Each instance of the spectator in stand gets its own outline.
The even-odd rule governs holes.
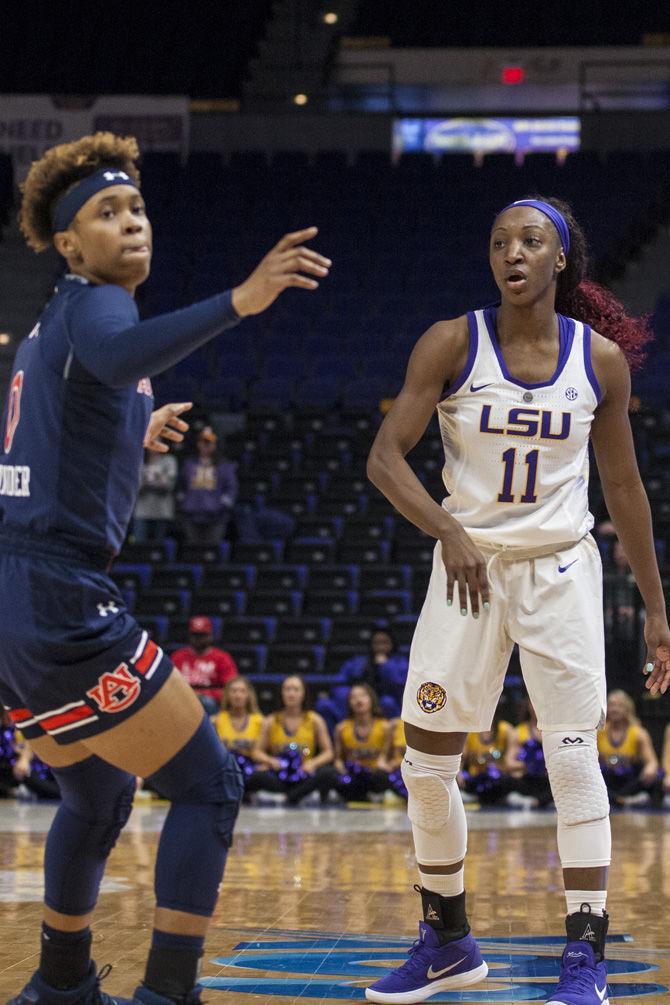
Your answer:
[[[481,804],[489,805],[505,800],[514,787],[514,781],[506,770],[506,756],[515,728],[502,717],[502,708],[499,703],[495,713],[491,729],[486,731],[468,734],[462,756],[463,769],[458,777],[458,784],[466,793],[476,796]]]
[[[338,791],[346,801],[364,801],[372,794],[380,794],[386,791],[390,786],[385,754],[388,744],[390,725],[382,716],[377,697],[374,691],[368,684],[361,683],[351,686],[348,697],[349,717],[337,724],[335,732],[335,758],[334,765],[339,777]]]
[[[259,744],[263,722],[263,715],[259,710],[255,688],[245,676],[238,676],[228,680],[224,688],[221,699],[221,710],[212,718],[218,735],[224,745],[234,753],[243,774],[246,790],[250,776],[260,767],[269,767],[272,759],[260,749]]]
[[[604,577],[605,627],[617,640],[632,640],[635,635],[635,606],[636,586],[628,558],[620,541],[616,538],[612,542],[611,550]]]
[[[313,792],[318,791],[323,803],[331,789],[337,789],[338,778],[333,766],[333,748],[326,724],[319,714],[306,708],[306,687],[301,675],[293,674],[284,679],[281,689],[281,708],[266,718],[263,724],[259,745],[261,751],[268,756],[269,770],[255,772],[248,780],[248,792],[263,791],[285,794],[290,805],[295,805]]]
[[[382,714],[387,718],[397,718],[400,714],[402,696],[408,669],[407,657],[396,652],[396,645],[392,633],[386,629],[375,629],[371,635],[368,653],[352,657],[342,664],[337,676],[336,683],[328,695],[321,696],[316,707],[333,733],[337,723],[346,717],[349,688],[355,684],[361,683],[369,685],[379,697],[379,704]]]
[[[609,693],[607,701],[607,716],[604,728],[598,732],[598,748],[601,767],[612,806],[636,805],[650,802],[654,805],[661,805],[663,798],[663,787],[661,781],[658,761],[649,733],[640,723],[636,715],[633,699],[624,690],[614,690]]]
[[[666,805],[670,804],[670,723],[667,724],[664,733],[662,755],[662,781],[664,797],[664,802]]]
[[[519,710],[519,724],[510,736],[505,758],[505,770],[515,781],[514,790],[507,799],[509,803],[531,808],[544,808],[553,802],[544,755],[541,734],[537,726],[537,717],[529,697],[525,694]]]
[[[204,426],[197,438],[197,456],[184,460],[180,474],[179,502],[185,536],[188,543],[217,544],[225,534],[238,493],[238,486],[235,463],[223,458],[218,448],[218,438],[211,426]]]
[[[213,627],[210,617],[194,616],[189,621],[189,636],[190,646],[181,648],[172,653],[171,658],[175,666],[195,691],[208,715],[213,715],[218,711],[222,690],[228,681],[238,676],[238,669],[231,655],[227,652],[213,645]]]
[[[173,454],[147,451],[141,473],[140,489],[134,514],[133,531],[134,539],[138,544],[163,539],[170,523],[175,519],[175,503],[174,492],[177,481],[178,468],[177,461]]]
[[[5,710],[0,709],[0,798],[21,794],[20,788],[22,784],[29,793],[43,799],[61,799],[60,789],[51,770],[32,750],[30,745],[15,727]]]

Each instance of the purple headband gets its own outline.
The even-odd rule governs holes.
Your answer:
[[[53,216],[53,233],[66,230],[81,207],[93,196],[105,188],[119,184],[130,185],[137,188],[135,181],[124,171],[112,168],[107,168],[98,171],[84,178],[62,196],[56,204]]]
[[[548,217],[554,225],[557,231],[566,256],[570,249],[570,238],[568,225],[564,216],[553,206],[545,202],[538,200],[527,199],[513,202],[504,208],[498,215],[507,210],[519,206],[527,206],[535,208]]]

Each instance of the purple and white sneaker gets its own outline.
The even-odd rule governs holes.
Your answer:
[[[420,936],[409,951],[409,959],[400,967],[367,988],[365,993],[367,1001],[404,1005],[422,1002],[441,991],[472,985],[485,978],[489,969],[482,959],[477,943],[470,934],[459,940],[440,945],[436,932],[429,925],[419,922]]]
[[[555,991],[545,1005],[609,1005],[606,961],[596,962],[594,950],[587,941],[568,942],[563,953],[560,978]]]

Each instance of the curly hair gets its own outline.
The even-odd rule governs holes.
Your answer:
[[[557,283],[556,310],[560,313],[581,321],[618,345],[622,351],[632,372],[639,369],[646,358],[645,347],[652,338],[649,316],[636,318],[627,315],[624,305],[605,287],[587,278],[588,261],[587,242],[584,232],[575,219],[570,205],[559,199],[537,195],[525,197],[543,201],[554,207],[564,216],[569,229],[571,246],[566,258],[566,267],[559,276]]]
[[[44,251],[52,243],[53,225],[53,213],[57,200],[77,182],[103,168],[109,167],[124,170],[139,187],[140,175],[135,162],[139,159],[139,147],[134,137],[120,137],[110,132],[98,132],[75,141],[56,146],[46,151],[40,160],[33,162],[22,188],[22,199],[19,217],[20,226],[29,246],[36,252]]]

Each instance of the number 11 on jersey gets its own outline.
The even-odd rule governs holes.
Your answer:
[[[517,501],[512,491],[514,472],[516,460],[516,448],[509,448],[501,455],[504,467],[502,490],[498,495],[498,502],[509,503],[519,502],[524,503],[535,503],[537,499],[535,490],[540,449],[531,450],[525,455],[524,462],[527,468],[525,491]]]

